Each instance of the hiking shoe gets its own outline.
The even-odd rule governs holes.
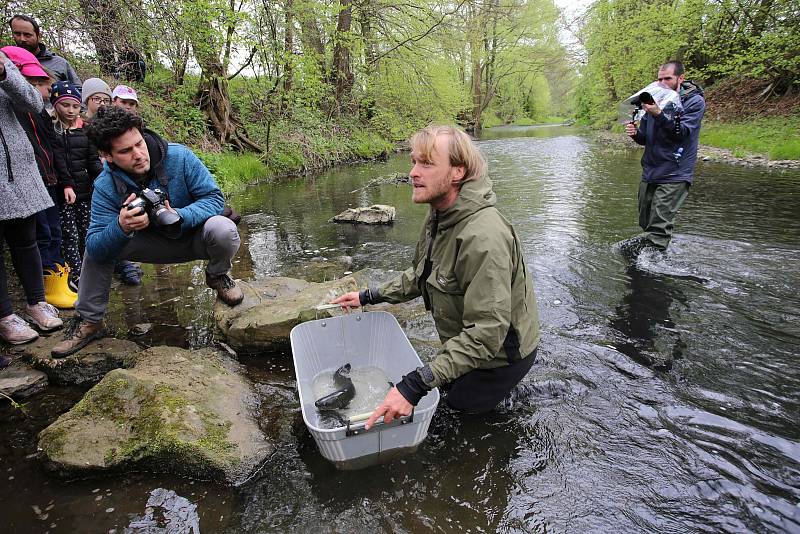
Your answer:
[[[52,348],[51,352],[52,358],[62,358],[70,355],[80,350],[93,341],[104,337],[108,334],[104,322],[92,323],[85,321],[80,316],[76,316],[71,319],[66,328],[63,340]]]
[[[39,337],[38,333],[29,326],[27,322],[15,314],[12,314],[0,319],[0,336],[7,342],[14,345],[25,343],[35,340]]]
[[[120,280],[126,285],[136,286],[141,284],[143,271],[138,265],[129,261],[123,261],[116,262],[114,272],[118,275]]]
[[[26,304],[24,318],[33,323],[41,330],[46,332],[54,330],[63,326],[63,321],[59,318],[57,309],[52,305],[46,302],[40,302],[34,305],[30,305]]]
[[[231,277],[227,273],[219,276],[212,276],[206,273],[206,284],[217,291],[217,297],[229,306],[234,306],[242,302],[244,296],[242,291]]]

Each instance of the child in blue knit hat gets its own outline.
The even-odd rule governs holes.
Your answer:
[[[77,290],[90,217],[91,198],[94,180],[103,169],[96,149],[89,141],[83,129],[83,122],[80,116],[81,102],[81,94],[75,85],[65,81],[59,81],[53,85],[50,99],[53,106],[55,130],[62,140],[66,156],[73,194],[63,204],[61,213],[62,237],[62,253],[70,269],[69,277],[73,290]]]

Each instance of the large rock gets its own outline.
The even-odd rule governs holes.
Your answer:
[[[273,452],[274,446],[263,434],[253,414],[259,407],[253,388],[239,373],[238,363],[209,349],[190,351],[172,347],[155,347],[139,353],[134,368],[113,370],[88,392],[80,402],[39,434],[39,446],[53,471],[64,476],[82,476],[95,472],[139,469],[185,475],[191,477],[223,479],[235,484],[244,480]]]
[[[333,217],[330,222],[345,222],[367,224],[393,224],[396,214],[396,209],[392,206],[376,204],[369,207],[350,208]]]
[[[19,361],[15,361],[6,368],[0,371],[0,393],[18,400],[26,398],[39,392],[46,388],[48,384],[48,378],[43,372],[36,370],[25,364]]]
[[[68,357],[56,359],[51,356],[51,348],[61,340],[63,336],[56,334],[46,337],[41,337],[33,343],[21,347],[22,356],[28,360],[32,366],[46,373],[51,383],[58,385],[70,385],[93,384],[98,382],[110,371],[114,369],[131,367],[134,363],[136,354],[142,349],[135,343],[130,341],[111,338],[105,338],[91,343],[80,351]]]
[[[288,343],[291,328],[302,322],[342,314],[340,308],[317,310],[317,306],[327,304],[334,298],[346,292],[358,290],[368,286],[372,287],[399,274],[398,272],[384,272],[370,269],[366,269],[334,281],[315,283],[288,277],[273,277],[251,282],[239,282],[246,297],[242,303],[232,308],[218,302],[215,307],[215,317],[218,325],[230,345],[242,352],[258,352]],[[438,343],[438,338],[430,316],[425,310],[420,298],[410,302],[396,305],[383,304],[364,308],[387,311],[395,315],[413,343],[416,339]]]
[[[346,292],[360,289],[364,285],[356,273],[337,280],[319,283],[284,277],[273,277],[251,282],[239,282],[245,295],[243,302],[232,308],[218,301],[215,306],[215,318],[221,331],[231,346],[240,351],[257,351],[287,343],[290,331],[296,325],[306,321],[329,316],[332,310],[317,311],[316,306],[328,304],[333,298]]]

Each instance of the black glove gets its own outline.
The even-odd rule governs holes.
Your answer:
[[[412,405],[416,406],[419,402],[432,388],[429,384],[433,382],[434,377],[432,372],[428,366],[424,366],[419,368],[404,376],[400,382],[396,386],[401,395]],[[424,376],[427,380],[423,379]]]
[[[380,296],[379,291],[375,288],[369,288],[359,292],[359,300],[361,305],[370,304],[378,304],[384,301]]]

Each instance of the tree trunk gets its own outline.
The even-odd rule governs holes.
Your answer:
[[[264,150],[248,138],[243,127],[234,115],[230,101],[227,78],[221,62],[217,60],[206,62],[202,67],[203,71],[198,94],[200,108],[208,118],[209,124],[219,143],[224,146],[231,146],[238,151],[254,151],[260,153]]]
[[[294,23],[292,10],[293,8],[293,0],[285,0],[285,4],[284,8],[285,12],[284,49],[284,63],[283,68],[284,72],[283,81],[284,102],[288,104],[289,95],[292,91],[293,79],[293,64],[294,32]]]
[[[117,66],[116,57],[116,45],[120,36],[124,29],[120,23],[120,19],[116,3],[112,0],[79,0],[87,18],[87,31],[97,53],[98,63],[102,74],[109,76],[114,74]]]
[[[352,0],[341,0],[341,10],[338,15],[336,35],[334,50],[333,64],[334,92],[336,101],[340,110],[344,100],[348,97],[352,88],[354,80],[350,64],[350,44],[349,33],[351,29],[352,21]]]

